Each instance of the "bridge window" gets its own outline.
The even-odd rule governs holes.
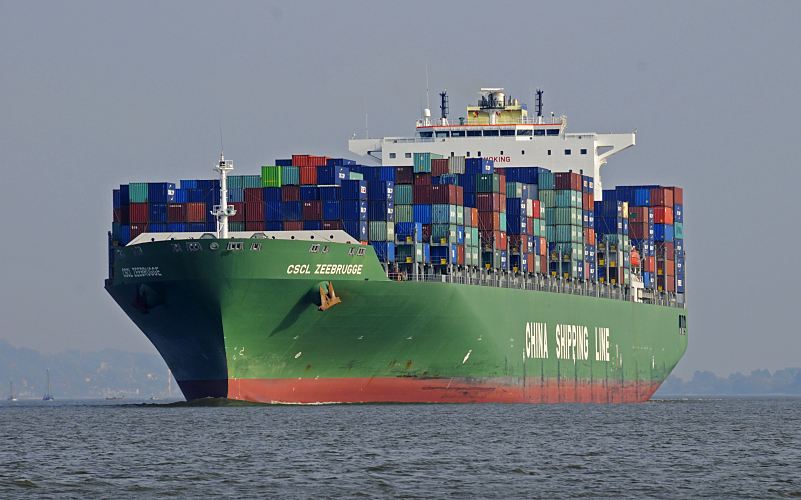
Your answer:
[[[547,135],[550,136],[558,136],[559,134],[559,129],[547,129]]]
[[[525,155],[525,150],[521,150],[521,155]]]
[[[500,135],[503,136],[514,136],[515,134],[515,130],[513,129],[511,130],[500,130]]]
[[[467,132],[467,136],[470,137],[475,137],[480,136],[482,135],[480,130],[468,130]]]
[[[436,137],[450,137],[450,132],[448,131],[436,131],[435,133]]]
[[[451,133],[451,137],[465,137],[465,131],[461,130],[459,131],[452,131]]]
[[[537,130],[533,130],[533,135],[536,136],[545,136],[545,130],[543,129],[535,129]]]
[[[470,157],[471,155],[471,154],[468,150],[466,153],[466,157]]]
[[[548,150],[547,151],[547,155],[549,155],[549,157],[552,153],[550,149]]]
[[[477,154],[478,158],[479,157],[483,156],[481,155],[481,151],[478,151]]]
[[[499,130],[495,129],[496,130],[484,130],[483,132],[483,136],[499,136]]]
[[[504,153],[502,149],[500,152],[500,155],[503,155]]]
[[[582,148],[580,151],[580,152],[582,155],[586,155],[587,154],[587,150],[586,148]]]
[[[520,136],[532,136],[533,134],[533,130],[529,129],[526,129],[522,130],[517,130],[517,135]]]
[[[565,149],[564,152],[565,155],[571,155],[571,149]]]
[[[396,153],[392,152],[388,154],[390,159],[395,159],[396,157]]]
[[[412,158],[412,153],[408,152],[406,153],[405,154],[405,158]]]
[[[432,138],[433,136],[433,132],[429,131],[425,132],[420,132],[420,137],[423,138]]]

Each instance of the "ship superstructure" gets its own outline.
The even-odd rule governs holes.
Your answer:
[[[383,165],[408,165],[414,153],[423,150],[446,157],[458,156],[491,158],[497,168],[539,165],[556,172],[582,172],[593,177],[597,192],[602,193],[601,169],[613,155],[636,144],[636,133],[568,133],[566,116],[542,116],[542,91],[537,92],[537,104],[535,113],[529,114],[527,107],[505,93],[504,88],[482,88],[477,105],[467,107],[465,115],[452,124],[447,115],[447,94],[443,91],[440,118],[434,120],[428,108],[417,122],[414,137],[386,137],[378,139],[350,139],[349,150],[354,154],[372,157]]]

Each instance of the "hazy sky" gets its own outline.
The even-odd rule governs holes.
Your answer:
[[[637,146],[613,158],[603,171],[605,185],[644,183],[680,184],[685,188],[690,347],[677,373],[706,369],[722,372],[801,365],[799,193],[801,189],[801,2],[272,2],[0,2],[0,207],[3,225],[0,249],[0,339],[46,351],[111,347],[147,352],[153,348],[102,289],[107,270],[106,232],[111,223],[111,189],[121,183],[212,176],[211,166],[219,152],[219,123],[223,126],[225,151],[240,173],[257,173],[257,166],[298,151],[347,156],[347,139],[355,132],[362,134],[367,109],[371,136],[411,134],[425,95],[425,67],[429,65],[432,91],[448,88],[453,116],[459,116],[481,86],[500,86],[529,104],[534,88],[545,88],[545,109],[569,116],[569,132],[638,131]]]

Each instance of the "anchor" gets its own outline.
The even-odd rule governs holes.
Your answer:
[[[336,296],[332,283],[329,281],[320,283],[319,288],[321,304],[318,309],[320,311],[325,311],[330,308],[337,304],[341,303],[341,299]]]

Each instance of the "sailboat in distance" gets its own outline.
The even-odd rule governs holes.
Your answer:
[[[44,401],[50,401],[54,400],[54,396],[52,395],[51,388],[50,377],[50,373],[49,369],[46,369],[46,391],[42,399]]]
[[[13,390],[13,383],[11,380],[9,383],[9,394],[7,398],[6,397],[7,401],[17,401],[17,398]]]

